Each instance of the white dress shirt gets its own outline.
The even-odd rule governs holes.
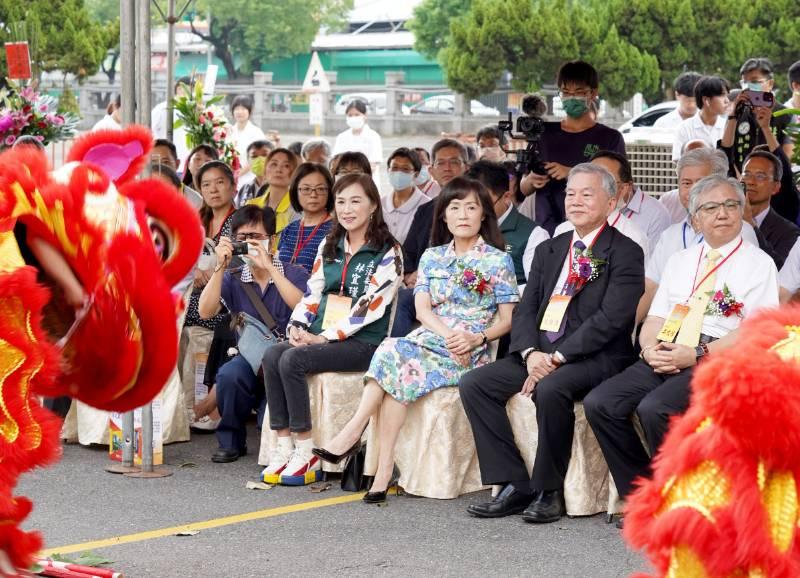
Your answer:
[[[235,122],[230,128],[228,135],[228,141],[234,144],[237,150],[241,164],[247,164],[248,160],[247,153],[247,148],[254,142],[260,140],[265,140],[265,136],[262,130],[249,120],[243,129],[240,131]]]
[[[676,130],[685,119],[680,114],[677,106],[675,109],[657,119],[653,125],[654,128],[663,129]]]
[[[687,210],[680,201],[679,191],[677,188],[672,190],[659,196],[659,201],[666,209],[671,219],[672,224],[679,223],[685,220],[687,215]]]
[[[151,114],[151,128],[154,139],[167,139],[167,101],[162,101],[153,108]],[[186,141],[186,132],[183,127],[173,128],[173,139],[172,141],[176,148],[179,162],[179,173],[182,167],[185,173],[186,168],[184,164],[189,155],[190,151]],[[173,108],[173,124],[179,120],[178,112]]]
[[[523,254],[523,268],[526,280],[529,276],[533,258],[537,247],[543,242],[551,238],[550,237],[547,231],[541,227],[536,226],[531,233],[528,239],[525,250]],[[521,285],[520,291],[524,290],[524,285]]]
[[[793,246],[789,253],[779,274],[779,278],[780,286],[787,290],[792,295],[800,289],[800,238]]]
[[[746,318],[759,309],[778,306],[778,274],[773,260],[763,251],[737,236],[734,240],[719,248],[720,256],[716,273],[714,290],[722,290],[726,285],[736,301],[743,303],[742,315]],[[686,303],[693,291],[693,285],[700,282],[706,268],[706,256],[711,248],[704,242],[672,255],[664,270],[664,283],[659,286],[649,311],[649,315],[667,319],[676,305]],[[704,315],[701,332],[712,337],[720,338],[738,328],[742,318],[736,315],[721,317]],[[741,246],[734,252],[741,241]]]
[[[663,231],[667,229],[672,223],[671,217],[664,206],[654,198],[644,193],[638,186],[627,205],[620,210],[624,217],[630,219],[646,235],[648,242],[648,247],[654,247]]]
[[[646,260],[649,253],[649,244],[646,236],[635,222],[630,219],[623,216],[619,210],[615,209],[608,217],[608,224],[612,226],[620,232],[638,244],[642,249],[644,254]],[[554,237],[560,234],[575,229],[571,222],[565,221],[556,227],[554,233]]]
[[[710,148],[716,149],[717,141],[721,139],[727,118],[722,115],[717,116],[716,122],[713,126],[709,126],[704,123],[700,116],[699,109],[696,115],[684,121],[678,126],[673,144],[672,156],[672,160],[676,161],[680,159],[683,147],[686,143],[692,140],[702,140],[708,144]]]
[[[366,124],[358,136],[349,128],[338,135],[333,148],[332,156],[351,151],[364,153],[372,164],[381,164],[383,159],[382,142],[380,135]]]
[[[401,244],[403,244],[409,232],[410,227],[417,209],[424,204],[430,202],[429,198],[421,192],[418,188],[414,187],[413,191],[408,200],[399,207],[395,207],[393,200],[394,192],[382,196],[381,199],[382,210],[384,219],[390,231],[396,240]]]
[[[670,257],[683,250],[702,243],[704,239],[702,234],[694,231],[688,216],[685,216],[684,221],[672,225],[662,233],[649,258],[646,262],[645,277],[657,284],[660,284],[663,272]],[[750,224],[742,221],[741,237],[758,249],[758,241],[754,230]]]

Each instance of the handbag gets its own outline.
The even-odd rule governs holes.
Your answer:
[[[341,488],[343,491],[356,492],[367,490],[371,484],[372,476],[364,476],[364,470],[366,459],[366,444],[363,443],[359,451],[347,458],[342,474],[341,483]]]
[[[243,283],[239,280],[245,292],[261,318],[260,320],[244,312],[239,313],[234,320],[235,325],[239,328],[239,337],[237,345],[240,354],[248,363],[256,376],[261,369],[263,356],[267,349],[282,339],[276,331],[277,323],[249,284]]]

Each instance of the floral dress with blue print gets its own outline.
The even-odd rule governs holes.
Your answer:
[[[499,305],[519,302],[519,296],[514,267],[510,255],[487,244],[480,237],[474,248],[462,257],[456,257],[453,243],[427,249],[420,258],[415,294],[424,292],[430,295],[433,312],[450,328],[476,333],[487,330]],[[444,338],[421,326],[404,337],[385,339],[374,355],[364,380],[373,379],[387,392],[402,403],[409,403],[438,388],[456,385],[463,373],[490,362],[490,355],[486,344],[471,351],[470,364],[466,367],[455,361],[448,352]]]

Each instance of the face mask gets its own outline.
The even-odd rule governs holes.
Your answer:
[[[578,97],[570,97],[562,100],[562,106],[568,117],[577,118],[583,115],[590,109],[586,99]]]
[[[417,177],[414,178],[414,183],[418,186],[424,185],[430,179],[430,175],[427,164],[421,167],[421,168]]]
[[[351,116],[346,117],[346,122],[348,126],[352,129],[359,130],[363,128],[365,124],[365,117],[361,115]]]
[[[252,172],[259,177],[263,177],[266,165],[266,157],[259,156],[253,159],[250,164]]]
[[[394,190],[403,190],[412,186],[414,179],[413,174],[399,171],[390,171],[388,177],[389,182]]]
[[[748,90],[756,92],[763,92],[762,84],[758,82],[750,82],[742,81],[741,84],[743,90]]]

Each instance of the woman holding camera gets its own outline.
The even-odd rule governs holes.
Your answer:
[[[402,252],[383,220],[379,193],[371,177],[362,173],[341,177],[332,190],[337,221],[319,248],[306,295],[294,310],[287,331],[289,340],[267,350],[263,362],[270,418],[269,428],[277,432],[278,441],[271,451],[268,465],[262,473],[265,482],[289,485],[304,485],[318,480],[321,473],[320,459],[312,454],[310,402],[306,375],[324,372],[353,372],[366,370],[375,351],[388,332],[391,308],[402,274]]]

